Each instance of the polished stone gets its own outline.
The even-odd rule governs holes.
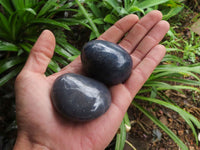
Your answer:
[[[95,80],[81,75],[70,73],[62,75],[56,79],[52,88],[51,95],[52,102],[57,111],[63,116],[68,119],[70,119],[76,121],[86,121],[94,119],[105,113],[109,107],[111,103],[111,97],[110,92],[107,87],[103,84]]]
[[[81,58],[83,66],[84,71],[91,77],[96,79],[108,85],[115,85],[123,82],[127,80],[129,77],[131,73],[133,64],[131,57],[128,52],[127,52],[122,48],[116,44],[107,41],[99,40],[95,40],[88,42],[83,48],[81,54]]]

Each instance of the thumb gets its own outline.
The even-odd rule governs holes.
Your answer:
[[[44,74],[49,63],[53,55],[55,46],[55,38],[52,32],[48,30],[44,30],[39,37],[31,50],[31,51],[28,58],[26,63],[23,69],[23,70],[27,70],[32,72]]]

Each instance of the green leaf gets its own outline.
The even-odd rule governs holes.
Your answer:
[[[31,8],[38,3],[38,0],[25,0],[24,3],[25,7],[27,8]]]
[[[100,25],[104,24],[104,22],[102,18],[96,18],[98,19],[93,19],[93,21],[95,24],[99,24]]]
[[[80,55],[75,55],[70,57],[69,56],[68,60],[73,61]]]
[[[182,150],[188,150],[187,146],[172,132],[169,128],[162,123],[155,117],[149,112],[142,107],[134,101],[132,101],[132,104],[136,107],[142,112],[150,119],[165,132],[172,138],[174,142],[176,142],[181,149]]]
[[[192,87],[190,86],[186,86],[178,85],[176,86],[170,86],[166,87],[162,86],[163,87],[157,87],[156,89],[157,91],[170,90],[175,90],[181,93],[184,93],[180,90],[185,90],[183,89],[194,91],[200,92],[199,88]],[[152,88],[145,88],[147,89],[143,89],[138,92],[138,93],[142,94],[140,93],[145,93],[153,91],[152,90]]]
[[[163,19],[166,20],[167,20],[172,17],[178,14],[184,7],[182,6],[177,6],[179,7],[172,8],[171,7],[167,13],[163,11],[162,10],[163,14]]]
[[[168,96],[165,94],[165,91],[161,92],[163,91],[158,91],[157,93],[158,97],[159,97],[164,101],[169,102],[175,105],[176,106],[178,105],[173,101],[175,100],[173,100]]]
[[[11,27],[10,26],[12,41],[16,42],[20,37],[18,36],[22,33],[26,31],[23,31],[28,27],[30,20],[31,22],[36,14],[35,10],[31,8],[22,8],[24,9],[20,9],[16,11],[11,15],[9,17],[9,23]]]
[[[1,30],[5,30],[5,33],[6,31],[9,35],[10,31],[10,25],[8,20],[1,12],[0,15],[0,28]]]
[[[72,7],[77,3],[74,1],[70,1],[72,2],[68,1],[66,4],[66,0],[61,0],[64,2],[60,2],[60,7],[61,5],[60,9],[67,9]],[[58,9],[59,9],[59,8],[58,7]]]
[[[124,0],[124,6],[126,10],[128,10],[130,6],[131,2],[131,0]]]
[[[47,14],[47,12],[51,10],[53,8],[59,4],[55,3],[58,1],[56,0],[48,0],[39,12],[37,16],[37,18],[41,17],[43,15]]]
[[[6,11],[10,14],[14,13],[13,12],[12,5],[11,7],[11,2],[8,0],[0,0],[0,3]]]
[[[173,64],[168,64],[170,65],[160,65],[155,69],[153,73],[154,75],[149,78],[151,80],[165,76],[173,75],[174,74],[178,74],[188,76],[192,76],[198,80],[199,82],[200,80],[200,78],[194,73],[200,74],[200,66],[196,65],[197,66],[177,66]]]
[[[120,8],[120,13],[116,15],[118,16],[121,16],[122,17],[129,14],[123,7]]]
[[[140,2],[142,1],[140,1],[135,4],[138,8],[143,9],[152,7],[160,4],[168,2],[170,0],[146,0],[144,1]]]
[[[75,1],[78,5],[81,11],[85,17],[88,21],[92,29],[96,36],[97,37],[101,36],[100,35],[99,31],[98,30],[98,29],[95,24],[90,17],[87,11],[81,4],[79,1],[80,0],[75,0]]]
[[[200,94],[200,89],[195,87],[183,85],[171,85],[166,83],[153,80],[151,80],[147,81],[144,85],[144,87],[156,87],[157,92],[158,91],[165,90],[175,90],[181,93],[183,92],[180,90],[185,89],[199,92]],[[144,92],[150,91],[146,89],[143,91],[143,89],[139,91],[139,93]]]
[[[171,26],[169,30],[167,33],[168,37],[169,36],[174,40],[178,37],[175,36],[175,32],[173,28]]]
[[[17,15],[20,15],[16,12],[14,13],[11,15],[10,15],[9,19],[9,23],[11,27],[10,28],[11,32],[10,36],[12,39],[12,41],[16,41],[17,36],[15,36],[19,33],[21,26],[22,28],[23,23],[22,18]]]
[[[118,20],[117,17],[111,14],[110,14],[106,15],[106,17],[104,19],[105,22],[113,24]]]
[[[174,55],[166,54],[162,61],[163,62],[171,62],[178,63],[182,65],[185,65],[185,63],[182,58],[178,57]]]
[[[107,2],[119,15],[120,13],[120,8],[121,8],[119,4],[116,0],[105,0],[105,2]]]
[[[79,11],[76,9],[70,9],[72,8],[68,9],[64,8],[61,7],[57,9],[50,10],[46,17],[47,18],[51,18],[56,14],[60,12],[64,12],[62,13],[66,12],[67,13],[71,11],[72,12],[78,13],[77,12]],[[66,17],[69,17],[67,16],[63,15]],[[59,20],[60,18],[61,17],[58,18]],[[62,19],[63,18],[61,18],[61,19]]]
[[[9,42],[12,41],[10,36],[6,33],[4,32],[6,31],[0,30],[0,34],[1,40],[4,40]]]
[[[0,51],[18,51],[19,49],[16,45],[6,42],[1,42],[0,40]]]
[[[188,60],[192,62],[193,63],[195,63],[196,59],[196,57],[195,53],[191,52],[189,52],[188,55]]]
[[[136,96],[137,99],[139,99],[153,102],[164,106],[175,111],[179,113],[179,115],[185,118],[189,119],[195,124],[198,129],[200,129],[200,123],[197,118],[192,115],[183,109],[179,107],[174,105],[167,102],[162,101],[158,99],[151,98],[140,96]]]
[[[200,86],[200,82],[195,80],[186,79],[182,79],[175,77],[177,78],[173,77],[175,78],[169,77],[165,77],[163,78],[158,78],[157,81],[163,81],[170,82],[174,82],[178,83],[191,85],[196,86]]]
[[[1,65],[0,70],[0,74],[14,66],[19,64],[23,62],[25,62],[26,58],[22,57],[11,57],[13,58],[5,59],[0,61],[0,67]]]
[[[30,24],[36,24],[34,23],[44,24],[48,24],[56,26],[61,27],[67,30],[70,30],[69,25],[68,27],[67,23],[61,22],[56,21],[56,20],[45,18],[39,18],[37,19],[36,19],[30,22]]]
[[[55,61],[51,60],[48,66],[49,68],[55,72],[59,72],[61,69],[59,66]]]
[[[29,53],[32,47],[33,46],[27,43],[20,43],[19,45],[22,49],[28,53]]]
[[[134,6],[131,6],[128,10],[129,13],[140,12],[144,15],[145,14],[144,10],[138,7],[133,5]]]
[[[21,70],[23,66],[22,64],[21,66],[19,66],[7,74],[5,75],[1,78],[0,79],[0,86],[4,85],[4,84],[17,75]]]
[[[97,38],[95,33],[93,32],[91,32],[89,40],[95,40],[93,39]]]
[[[72,55],[79,55],[80,53],[80,51],[73,46],[64,39],[62,40],[57,38],[57,41],[58,45],[59,45],[64,49],[70,53]]]
[[[24,0],[12,0],[12,3],[15,8],[15,10],[18,10],[26,8],[25,7]]]
[[[178,113],[179,113],[180,116],[182,116],[182,118],[186,121],[193,131],[193,133],[195,137],[197,143],[198,145],[198,141],[197,134],[192,123],[193,122],[196,127],[200,129],[200,123],[197,118],[196,118],[192,115],[179,107],[172,104],[171,103],[162,101],[157,99],[151,98],[140,96],[136,96],[135,98],[142,100],[144,100],[156,103],[162,105],[175,111]]]
[[[179,52],[183,52],[183,50],[176,48],[170,48],[166,47],[166,51],[169,52],[173,52],[174,51]]]
[[[124,118],[124,123],[126,128],[126,132],[129,132],[131,128],[131,124],[128,116],[128,113],[126,111]]]
[[[94,15],[98,18],[102,18],[103,14],[102,15],[103,12],[92,2],[86,2],[89,7],[92,11]]]
[[[69,63],[65,60],[60,57],[56,56],[55,55],[52,59],[60,64],[65,65],[63,66],[67,66]]]
[[[56,45],[55,50],[56,53],[66,58],[67,59],[72,55],[63,48],[58,45]]]
[[[30,35],[24,38],[24,39],[31,42],[31,43],[35,43],[37,41],[38,37],[34,35]]]
[[[157,90],[156,86],[152,86],[152,89],[150,97],[152,98],[156,98],[157,94]]]
[[[124,121],[124,118],[122,122],[122,124],[121,122],[119,133],[117,133],[116,141],[115,150],[123,150],[124,148],[126,137],[126,129]]]
[[[24,11],[29,12],[34,15],[36,15],[37,14],[34,9],[30,8],[25,8]]]
[[[90,29],[91,30],[93,29],[90,27],[91,26],[86,23],[89,22],[85,19],[81,19],[69,18],[60,18],[62,19],[58,19],[58,21],[67,22],[67,23],[69,26],[72,25],[82,25]]]
[[[198,144],[198,138],[196,130],[193,124],[189,119],[190,118],[185,117],[187,116],[182,115],[182,117],[187,123],[190,127],[192,131],[196,141],[197,146]]]

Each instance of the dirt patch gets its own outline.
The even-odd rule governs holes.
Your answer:
[[[158,150],[156,149],[163,150],[179,150],[179,148],[175,142],[164,132],[158,127],[147,117],[143,114],[137,109],[132,106],[129,109],[129,116],[131,116],[132,128],[126,139],[137,149],[140,150]],[[181,116],[176,112],[172,111],[172,110],[153,103],[146,102],[135,100],[136,101],[147,110],[153,114],[157,118],[165,125],[170,129],[187,145],[189,149],[197,150],[200,149],[200,146],[198,147],[191,129]],[[166,91],[167,94],[169,94],[171,99],[182,108],[186,110],[195,116],[200,122],[200,95],[196,92],[195,95],[190,91],[185,91],[186,94],[181,96],[177,93],[173,91]],[[131,147],[126,144],[125,150],[129,150]],[[143,141],[141,142],[138,141]]]

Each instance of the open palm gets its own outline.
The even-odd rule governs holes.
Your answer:
[[[65,120],[59,116],[53,107],[50,98],[50,93],[54,80],[60,75],[66,73],[82,73],[82,65],[79,57],[59,72],[47,77],[44,74],[53,54],[55,45],[55,39],[53,35],[50,31],[46,30],[40,36],[32,49],[28,59],[23,69],[17,78],[15,87],[16,93],[16,105],[18,129],[18,135],[14,150],[26,148],[35,149],[66,150],[64,149],[75,150],[100,150],[105,148],[110,142],[116,133],[126,111],[132,100],[154,69],[159,64],[165,53],[165,47],[158,44],[169,29],[169,24],[165,21],[161,21],[163,15],[158,11],[152,11],[138,21],[137,15],[128,15],[117,22],[97,39],[106,40],[114,43],[121,42],[117,43],[126,50],[131,56],[133,60],[133,68],[131,76],[125,83],[110,87],[110,91],[112,96],[112,104],[106,113],[97,119],[84,123],[77,123]]]

